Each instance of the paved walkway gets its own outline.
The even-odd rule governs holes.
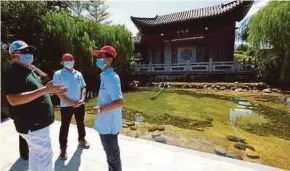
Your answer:
[[[218,170],[223,171],[254,171],[258,170],[265,171],[274,171],[279,169],[257,164],[231,159],[201,152],[181,148],[149,141],[127,137],[120,135],[120,141],[121,155],[123,166],[123,171],[214,171]],[[70,129],[68,153],[69,157],[67,161],[63,162],[57,159],[59,153],[58,142],[58,138],[60,122],[56,121],[51,127],[52,142],[54,153],[54,160],[56,171],[107,171],[107,166],[105,158],[105,154],[102,149],[98,134],[92,128],[87,128],[87,140],[91,143],[91,148],[87,150],[78,149],[77,134],[77,130],[75,125],[71,125]],[[0,144],[1,152],[1,170],[5,171],[9,170],[14,171],[27,171],[27,161],[19,160],[18,143],[18,135],[15,130],[13,122],[9,120],[0,124],[1,131],[0,135],[1,140]]]

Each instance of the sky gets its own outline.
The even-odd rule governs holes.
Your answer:
[[[199,8],[210,6],[218,5],[218,4],[230,2],[232,0],[179,0],[181,1],[175,0],[107,0],[106,4],[110,6],[108,10],[111,14],[110,18],[109,18],[112,22],[112,24],[119,24],[124,25],[131,31],[134,36],[137,34],[138,30],[133,23],[130,18],[131,16],[138,17],[154,17],[157,15],[162,15],[189,10]],[[267,4],[269,0],[259,0],[254,3],[247,16],[251,16],[252,15]]]

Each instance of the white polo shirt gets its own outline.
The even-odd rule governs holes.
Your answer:
[[[86,84],[82,75],[79,71],[75,70],[75,69],[71,72],[64,68],[60,70],[59,70],[54,73],[53,79],[53,83],[56,84],[60,84],[64,85],[65,88],[67,88],[67,93],[66,91],[65,96],[69,99],[77,102],[77,101],[81,100],[82,92],[82,88],[86,86]],[[68,107],[68,105],[64,102],[61,99],[60,103],[60,107]]]

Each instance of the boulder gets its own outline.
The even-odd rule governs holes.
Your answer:
[[[151,135],[151,136],[153,139],[159,136],[161,136],[161,133],[159,132],[153,132]]]
[[[274,92],[281,93],[281,90],[280,90],[276,88],[272,88],[274,89],[270,89]]]
[[[166,138],[161,136],[157,136],[159,137],[154,138],[155,141],[161,143],[166,144],[167,142]]]
[[[242,88],[238,88],[234,90],[237,92],[242,92],[244,90]]]
[[[225,90],[228,89],[224,86],[221,86],[220,89],[221,90]]]
[[[158,125],[157,128],[158,131],[164,131],[165,130],[165,126],[162,125]]]
[[[271,93],[272,92],[270,88],[266,88],[268,89],[263,89],[263,92],[266,93]]]
[[[134,138],[138,138],[139,137],[139,133],[137,132],[136,131],[133,135]]]

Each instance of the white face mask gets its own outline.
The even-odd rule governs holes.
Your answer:
[[[74,66],[74,61],[65,61],[63,64],[65,68],[72,69]]]

